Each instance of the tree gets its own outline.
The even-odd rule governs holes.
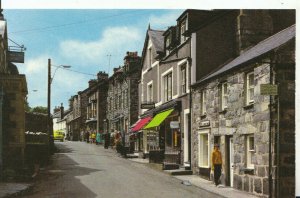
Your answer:
[[[28,101],[26,99],[25,102],[25,110],[26,112],[30,112],[32,110],[30,106],[29,105]]]
[[[37,106],[33,108],[32,107],[31,112],[33,112],[42,113],[47,114],[47,107],[39,106]]]

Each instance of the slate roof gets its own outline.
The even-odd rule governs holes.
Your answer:
[[[227,64],[222,67],[218,70],[201,79],[194,84],[196,84],[200,83],[211,78],[221,74],[225,72],[234,68],[236,68],[242,64],[254,59],[275,49],[286,43],[295,37],[296,25],[295,27],[295,24],[283,30],[278,33],[273,35],[262,41],[248,50],[244,52],[239,56],[231,61]]]
[[[163,52],[164,50],[164,37],[163,35],[164,31],[157,30],[153,30],[149,29],[148,32],[150,38],[153,44],[156,51],[157,52]]]

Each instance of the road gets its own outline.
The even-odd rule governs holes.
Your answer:
[[[105,198],[194,198],[206,198],[215,197],[215,195],[194,186],[184,186],[181,181],[169,175],[143,164],[131,161],[118,156],[114,150],[108,149],[104,149],[103,146],[98,146],[81,142],[54,142],[59,151],[52,158],[51,165],[44,170],[41,170],[40,174],[35,182],[35,186],[32,193],[25,197],[64,197],[77,198],[75,197],[92,198],[98,197]]]

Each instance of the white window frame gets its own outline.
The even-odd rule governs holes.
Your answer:
[[[204,88],[201,92],[201,97],[200,95],[201,99],[200,103],[201,105],[201,115],[206,115],[207,113],[207,108],[206,110],[207,102],[207,90],[205,89]]]
[[[172,86],[171,91],[172,92],[171,95],[171,99],[174,99],[173,93],[174,83],[173,85],[174,77],[173,67],[164,72],[161,76],[161,87],[160,85],[161,91],[161,100],[162,102],[166,102],[170,100],[165,100],[165,91],[164,93],[165,85],[164,78],[165,76],[170,74],[171,72],[172,78],[172,83],[171,81]]]
[[[223,82],[223,84],[222,82],[219,88],[220,88],[220,107],[222,111],[226,110],[228,106],[228,84],[227,82]],[[225,91],[225,85],[226,87],[226,94]]]
[[[188,93],[190,92],[189,85],[190,80],[189,77],[189,72],[190,74],[189,68],[190,70],[189,65],[189,63],[187,59],[185,59],[178,62],[177,67],[177,95],[183,95],[181,87],[182,83],[181,81],[182,81],[181,67],[184,65],[186,65],[186,92],[184,94]]]
[[[187,37],[182,34],[186,31],[187,31],[188,27],[188,22],[187,18],[183,20],[180,25],[180,42],[181,44],[185,42],[187,39]]]
[[[153,62],[152,57],[153,59],[152,54],[152,41],[149,39],[147,51],[148,56],[147,63],[148,67],[146,68],[150,69],[152,66]]]
[[[252,169],[254,169],[254,165],[255,164],[251,163],[251,159],[253,156],[255,152],[255,147],[254,134],[249,134],[251,135],[247,135],[246,138],[247,138],[246,143],[246,149],[247,147],[246,153],[247,151],[246,156],[247,156],[246,160],[246,164],[247,168]],[[253,148],[250,148],[251,144],[250,146],[250,139],[252,139],[253,137]]]
[[[147,83],[147,102],[153,102],[154,101],[153,92],[154,94],[153,87],[153,80]],[[152,89],[151,90],[151,94],[152,98],[150,98],[150,85]]]
[[[210,136],[208,128],[207,130],[204,130],[198,131],[198,167],[203,168],[209,168],[210,166]],[[204,154],[202,149],[201,149],[203,145],[202,146],[203,140],[201,140],[201,137],[205,136],[203,135],[207,135],[207,157],[206,155],[207,164],[203,164],[204,160]]]
[[[249,105],[254,103],[254,97],[251,101],[250,98],[250,91],[253,90],[253,98],[254,96],[254,72],[250,72],[246,74],[246,105]],[[253,75],[253,85],[250,85],[250,80],[249,76],[252,75]]]

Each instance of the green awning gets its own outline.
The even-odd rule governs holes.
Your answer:
[[[175,109],[171,109],[166,111],[165,111],[158,114],[153,118],[151,122],[146,125],[143,129],[147,129],[159,126],[173,111]]]

